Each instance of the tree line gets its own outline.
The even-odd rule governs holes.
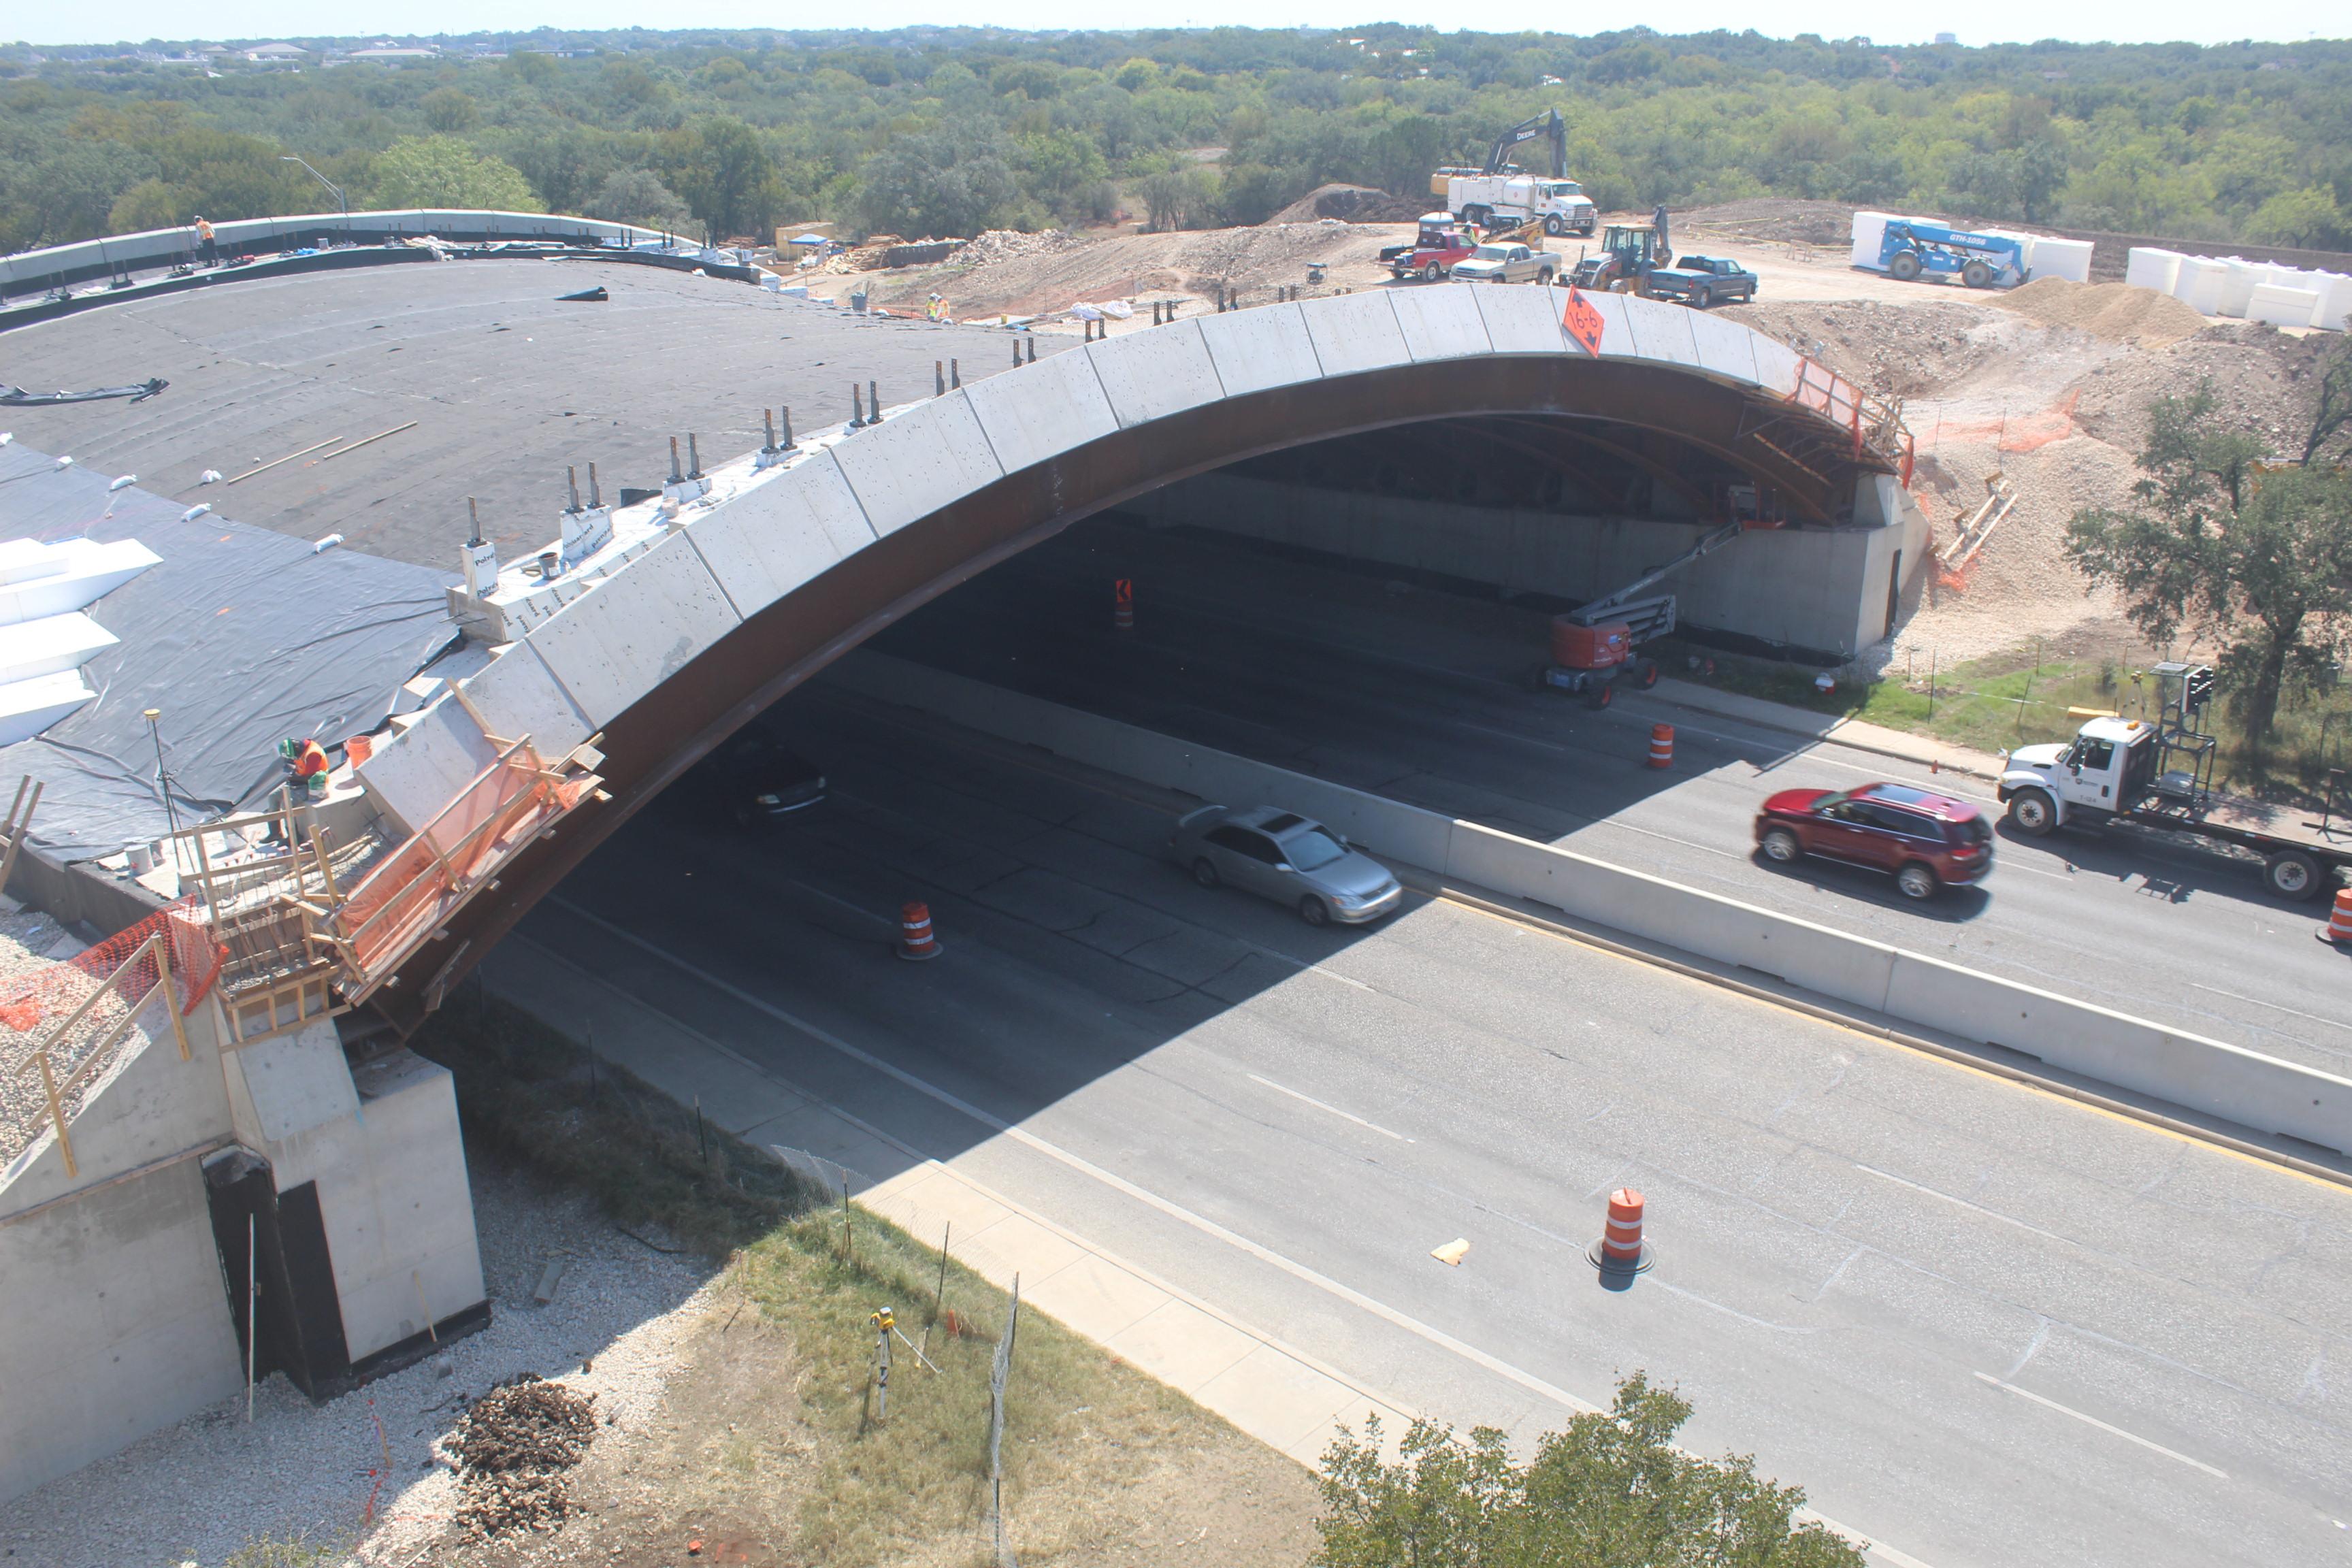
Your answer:
[[[855,233],[944,235],[1087,223],[1139,203],[1160,226],[1255,223],[1327,181],[1421,193],[1437,163],[1479,157],[1500,130],[1557,106],[1569,122],[1571,171],[1606,210],[1780,196],[2186,238],[2352,247],[2352,43],[1888,47],[1810,36],[1472,33],[1381,25],[1350,31],[1216,29],[1027,35],[997,31],[555,33],[440,39],[441,58],[388,64],[336,58],[353,40],[304,38],[299,63],[176,62],[186,43],[105,49],[0,47],[0,247],[10,250],[175,224],[331,208],[297,154],[362,205],[482,205],[585,214],[719,237],[764,234],[778,221],[836,219]]]

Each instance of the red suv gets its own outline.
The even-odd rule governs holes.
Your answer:
[[[1843,792],[1807,789],[1782,791],[1767,799],[1754,824],[1758,843],[1767,858],[1785,865],[1809,854],[1893,873],[1902,894],[1919,900],[1932,897],[1944,885],[1969,885],[1980,879],[1990,868],[1994,837],[1983,815],[1969,803],[1905,785],[1879,783]]]

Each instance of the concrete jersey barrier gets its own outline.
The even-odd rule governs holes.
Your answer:
[[[1075,762],[1233,805],[1273,802],[1318,818],[1371,851],[1717,962],[1742,966],[1824,996],[1925,1027],[2029,1054],[2053,1067],[2257,1129],[2352,1152],[2352,1080],[2326,1073],[1426,810],[866,650],[857,650],[830,667],[822,679],[846,690],[936,715],[1003,739],[1042,747]]]

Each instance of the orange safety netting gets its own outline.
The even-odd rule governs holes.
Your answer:
[[[347,944],[347,955],[363,973],[373,974],[402,956],[440,914],[446,903],[530,839],[549,817],[568,812],[593,782],[584,777],[558,781],[541,767],[536,752],[524,742],[509,749],[425,827],[379,862],[348,896],[338,913],[336,930]]]
[[[152,936],[165,936],[171,970],[177,982],[183,1016],[192,1013],[216,981],[226,954],[190,899],[163,910],[0,994],[0,1025],[22,1034],[37,1028],[45,1019],[68,1016],[98,990],[113,982],[126,1001],[145,997],[160,979],[156,954],[140,952]]]

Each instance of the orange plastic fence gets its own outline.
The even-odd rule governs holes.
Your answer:
[[[336,929],[349,945],[348,955],[363,973],[372,974],[404,953],[442,910],[445,897],[456,894],[528,840],[545,818],[570,810],[588,784],[586,779],[556,782],[541,769],[535,751],[524,742],[513,748],[476,779],[436,817],[378,864],[349,894],[340,912]]]
[[[165,934],[183,1015],[191,1014],[217,980],[226,952],[194,910],[193,898],[161,911],[10,990],[0,1000],[0,1025],[21,1033],[37,1029],[45,1018],[67,1015],[113,977],[155,934]],[[157,982],[156,959],[152,953],[140,955],[132,972],[122,976],[119,988],[126,1001],[143,997]]]

